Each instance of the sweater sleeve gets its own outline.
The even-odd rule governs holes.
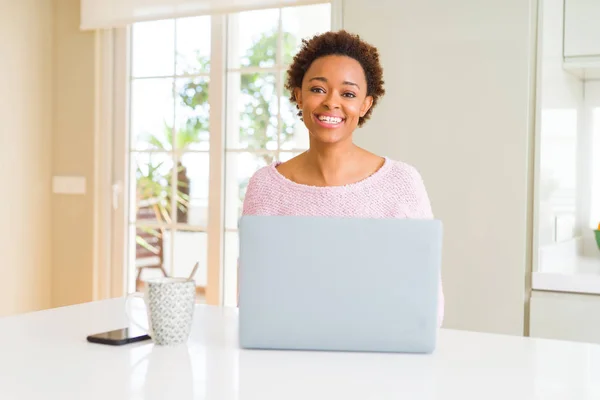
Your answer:
[[[256,181],[257,179],[255,173],[249,180],[244,198],[242,210],[242,215],[253,215],[257,213],[258,201],[258,189]]]
[[[428,194],[421,176],[415,167],[409,167],[407,177],[404,182],[405,195],[407,199],[408,206],[407,215],[408,218],[414,218],[429,219],[433,218],[433,213]]]
[[[408,178],[406,184],[408,203],[408,218],[413,218],[430,219],[434,218],[428,194],[422,178],[419,172],[413,167],[409,167],[409,180]],[[438,326],[441,327],[443,323],[445,310],[445,303],[441,273],[440,270],[438,289]]]
[[[256,215],[259,202],[258,201],[259,194],[258,196],[257,174],[255,173],[249,180],[243,202],[242,211],[242,215]],[[238,276],[237,293],[237,303],[239,303],[239,285],[240,263],[239,256],[237,259],[237,272]]]

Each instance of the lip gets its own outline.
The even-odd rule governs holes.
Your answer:
[[[343,125],[345,121],[345,118],[341,116],[332,114],[324,113],[320,113],[322,114],[314,114],[314,119],[318,125],[329,129],[336,128]],[[340,122],[336,124],[330,124],[323,122],[319,120],[319,116],[326,116],[330,117],[341,118],[341,122]]]

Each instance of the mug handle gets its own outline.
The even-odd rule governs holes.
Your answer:
[[[141,298],[144,302],[145,306],[148,307],[145,303],[145,294],[138,292],[136,292],[131,294],[127,297],[125,305],[125,309],[129,322],[131,323],[145,332],[149,335],[152,336],[151,332],[149,327],[146,327],[137,322],[134,318],[131,312],[130,306],[131,302],[134,298]]]

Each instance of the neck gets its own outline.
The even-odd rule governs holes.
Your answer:
[[[333,144],[329,144],[317,143],[311,139],[310,147],[306,154],[307,156],[308,167],[317,179],[321,180],[325,185],[335,185],[340,183],[349,173],[353,166],[352,160],[359,148],[350,140]]]

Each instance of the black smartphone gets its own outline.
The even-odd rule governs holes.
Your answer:
[[[138,342],[151,339],[149,335],[143,331],[137,328],[129,327],[131,328],[124,328],[106,332],[90,335],[87,338],[88,342],[117,346]]]

